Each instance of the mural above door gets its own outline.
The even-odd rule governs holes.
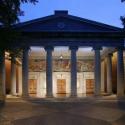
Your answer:
[[[70,59],[61,59],[63,60],[59,59],[54,59],[53,62],[53,71],[56,72],[70,72]],[[30,59],[29,64],[29,71],[32,72],[45,72],[46,70],[46,61],[42,59]],[[93,72],[94,70],[94,61],[92,60],[77,60],[77,71],[80,72]]]

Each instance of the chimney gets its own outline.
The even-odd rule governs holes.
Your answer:
[[[68,11],[66,10],[61,10],[63,11],[59,10],[56,10],[55,13],[55,15],[68,15]]]

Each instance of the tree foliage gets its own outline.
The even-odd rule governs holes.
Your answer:
[[[125,28],[125,16],[121,16],[120,19],[122,22],[123,27],[124,25],[124,30]],[[121,2],[125,2],[125,0],[121,0]]]
[[[36,4],[37,0],[0,0],[0,48],[4,48],[11,53],[15,53],[17,55],[15,56],[20,56],[21,51],[20,48],[14,48],[16,47],[11,48],[7,46],[9,41],[10,42],[12,42],[10,43],[17,41],[21,41],[21,33],[16,31],[12,28],[12,25],[19,21],[19,17],[22,13],[21,7],[20,9],[21,4],[29,3]]]
[[[3,26],[7,27],[17,22],[18,20],[19,22],[19,20],[18,16],[21,15],[22,10],[20,9],[21,3],[32,3],[34,4],[38,1],[36,0],[0,0],[0,22]]]

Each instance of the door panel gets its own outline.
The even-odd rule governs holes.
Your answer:
[[[94,79],[86,79],[86,93],[89,94],[93,94],[94,92]]]
[[[29,82],[29,93],[32,94],[36,94],[37,86],[37,80],[35,79],[30,79]]]
[[[57,93],[60,94],[66,93],[66,79],[57,79]]]

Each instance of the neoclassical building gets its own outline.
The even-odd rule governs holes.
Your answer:
[[[125,86],[124,81],[124,37],[125,37],[123,29],[101,23],[78,17],[68,14],[68,11],[54,11],[56,12],[52,15],[37,19],[22,23],[17,24],[13,27],[16,31],[21,33],[22,35],[19,41],[8,43],[7,48],[13,49],[18,48],[22,50],[22,57],[20,58],[16,57],[15,54],[10,54],[6,49],[0,48],[0,98],[2,99],[8,95],[21,96],[25,98],[30,97],[42,98],[51,97],[81,97],[85,96],[94,95],[99,96],[107,93],[107,95],[114,94],[120,97],[124,95]]]

